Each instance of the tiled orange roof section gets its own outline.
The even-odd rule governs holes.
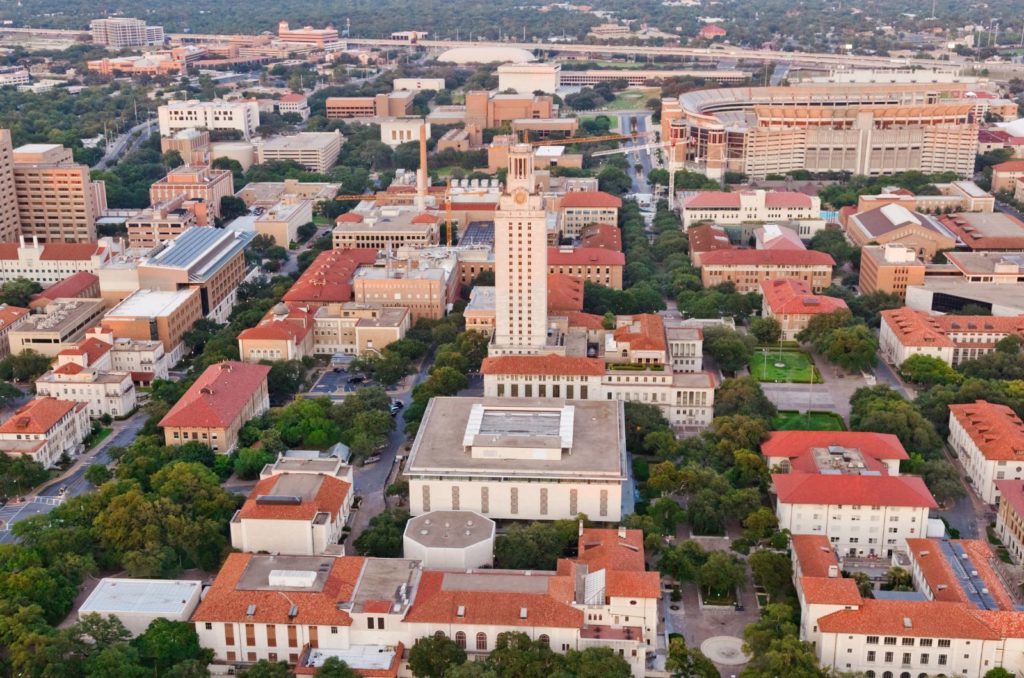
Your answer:
[[[0,433],[23,434],[46,434],[63,417],[77,407],[78,403],[73,401],[63,400],[48,398],[36,398],[25,405],[17,409],[13,415],[0,425]]]
[[[208,367],[163,418],[160,422],[160,427],[227,427],[237,418],[252,395],[266,379],[270,371],[269,366],[232,361],[226,361]]]
[[[949,405],[950,411],[987,460],[1006,461],[1024,461],[1024,422],[1007,406],[979,400],[974,403],[958,404]]]

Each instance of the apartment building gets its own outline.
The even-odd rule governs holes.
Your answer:
[[[178,196],[144,209],[128,218],[125,223],[128,232],[129,246],[134,249],[149,250],[176,238],[186,230],[197,225],[195,203],[182,195]]]
[[[592,224],[618,224],[618,211],[623,203],[620,198],[601,191],[580,191],[567,193],[559,200],[559,220],[561,237],[566,238],[578,239],[582,232],[583,228]]]
[[[289,662],[301,675],[309,675],[333,656],[364,675],[397,676],[404,665],[403,654],[420,638],[443,633],[472,656],[483,656],[495,648],[499,632],[519,631],[559,652],[606,646],[627,660],[635,677],[644,675],[647,651],[655,647],[659,612],[657,574],[644,571],[643,533],[636,530],[603,530],[580,529],[577,559],[560,559],[557,572],[504,570],[499,577],[479,571],[434,570],[415,559],[231,554],[192,618],[202,646],[213,650],[215,663],[240,668],[262,659]]]
[[[790,278],[803,281],[815,294],[826,288],[832,283],[832,272],[835,262],[830,255],[818,251],[776,250],[722,249],[701,254],[701,276],[704,287],[709,287],[732,281],[740,293],[757,292],[763,282],[783,278]]]
[[[162,343],[169,365],[173,366],[182,359],[185,351],[184,335],[204,316],[200,290],[196,287],[171,291],[141,289],[133,293],[115,306],[103,317],[102,325],[112,333],[115,339],[127,339],[145,341],[158,341]]]
[[[220,215],[220,204],[223,197],[233,195],[233,176],[231,170],[219,170],[204,166],[193,166],[183,165],[172,170],[163,178],[152,184],[150,190],[150,199],[152,206],[182,197],[193,202],[192,208],[195,214],[195,223],[199,226],[212,226]]]
[[[332,232],[333,249],[356,248],[371,248],[379,250],[396,249],[405,245],[425,247],[438,245],[440,233],[440,218],[434,214],[402,207],[376,207],[361,211],[351,211],[337,217],[335,227]]]
[[[163,26],[149,26],[142,20],[126,17],[112,17],[103,19],[95,19],[90,22],[90,31],[93,43],[117,50],[164,44],[165,36]]]
[[[190,101],[173,101],[158,107],[158,118],[161,137],[168,137],[180,130],[195,128],[207,131],[224,130],[236,130],[245,139],[250,139],[260,125],[259,106],[256,101],[249,100],[231,101]]]
[[[294,135],[280,136],[257,142],[256,146],[258,163],[292,160],[312,172],[325,173],[334,166],[340,153],[344,138],[338,130],[332,132],[302,132]]]
[[[352,505],[353,495],[351,482],[328,474],[279,472],[263,478],[258,482],[241,508],[232,517],[230,525],[232,547],[243,552],[312,556],[345,550],[338,545]]]
[[[992,317],[988,316],[932,315],[926,312],[903,308],[882,311],[879,338],[881,355],[891,364],[900,365],[909,357],[920,354],[937,358],[954,367],[968,360],[972,360],[994,351],[996,343],[1007,336],[1013,335],[1024,338],[1024,318],[1017,316]]]
[[[24,455],[48,469],[53,467],[64,455],[72,458],[82,451],[82,443],[92,431],[85,403],[43,397],[34,399],[16,410],[12,416],[0,425],[0,451],[10,456]]]
[[[81,402],[85,404],[88,415],[94,419],[107,415],[114,417],[121,417],[130,414],[136,407],[136,391],[132,376],[127,372],[116,372],[98,369],[70,361],[61,362],[59,355],[57,366],[38,378],[35,383],[37,395]]]
[[[16,241],[21,231],[14,171],[13,148],[10,131],[6,129],[0,129],[0,243],[7,243]]]
[[[861,248],[859,291],[865,295],[880,292],[897,295],[904,300],[909,286],[922,284],[925,280],[926,264],[918,258],[915,250],[900,244],[891,243],[881,246],[866,246]]]
[[[403,117],[411,114],[416,93],[412,91],[394,91],[365,97],[327,97],[325,104],[326,114],[329,119],[362,118],[384,118]]]
[[[190,441],[197,441],[212,447],[216,453],[227,454],[236,448],[240,428],[248,421],[269,409],[269,396],[267,378],[271,367],[234,361],[225,361],[208,367],[160,421],[159,426],[164,429],[165,445],[180,445]]]
[[[726,171],[741,172],[754,179],[796,170],[833,171],[872,176],[916,170],[928,173],[951,171],[962,177],[972,176],[979,126],[974,101],[962,98],[971,85],[964,83],[926,83],[844,84],[831,83],[762,87],[740,87],[692,91],[662,102],[661,139],[686,141],[677,145],[678,160],[684,160],[713,179],[722,177]]]
[[[498,398],[437,398],[430,400],[404,472],[410,483],[410,510],[414,516],[435,510],[471,510],[493,519],[520,520],[547,520],[570,519],[582,512],[603,523],[621,520],[623,486],[626,476],[622,402],[528,399],[516,401]],[[524,441],[533,453],[524,454]]]
[[[254,236],[249,233],[219,229],[194,227],[187,230],[175,239],[160,246],[139,262],[137,270],[141,289],[165,291],[176,291],[193,289],[198,290],[203,316],[225,323],[237,299],[237,288],[244,278],[246,271],[244,249]]]
[[[995,530],[997,535],[1015,562],[1019,564],[1024,560],[1024,482],[1017,480],[1004,480],[995,480],[995,486],[999,496]]]
[[[989,504],[995,504],[1000,496],[995,482],[1001,480],[1024,480],[1024,424],[1011,408],[1004,405],[979,400],[973,403],[949,405],[950,413],[948,442],[961,462],[971,481],[972,488],[983,501]]]
[[[105,189],[104,183],[91,181],[88,167],[74,162],[71,150],[57,144],[28,144],[14,149],[12,156],[15,193],[17,197],[20,232],[23,236],[35,237],[44,242],[87,242],[96,240],[95,221],[101,211],[106,208]]]
[[[684,231],[701,222],[709,222],[716,225],[738,225],[746,223],[787,222],[798,222],[800,226],[799,236],[809,238],[818,230],[824,228],[825,222],[821,215],[820,198],[799,192],[781,191],[769,191],[758,189],[750,191],[723,192],[719,191],[701,191],[683,200],[682,218]]]
[[[25,350],[31,350],[49,357],[53,357],[63,350],[71,347],[83,339],[87,330],[100,322],[106,310],[106,306],[102,299],[75,299],[58,299],[43,308],[42,313],[32,314],[17,326],[8,331],[7,336],[11,354],[18,354]]]
[[[322,252],[284,295],[282,301],[290,305],[308,306],[311,310],[330,303],[340,303],[352,301],[353,297],[352,278],[358,267],[375,264],[378,254],[376,249],[363,248],[361,249],[335,249]]]
[[[4,358],[10,354],[10,345],[8,335],[11,330],[15,329],[19,326],[26,320],[30,313],[29,309],[13,306],[6,304],[0,304],[0,359]]]
[[[840,560],[825,537],[807,535],[793,535],[794,582],[801,608],[801,639],[811,643],[821,665],[838,671],[862,673],[873,678],[887,676],[954,675],[981,678],[994,668],[1004,668],[1012,674],[1021,669],[1020,649],[1024,644],[1019,628],[1023,618],[992,565],[992,552],[983,541],[964,540],[910,539],[905,557],[898,562],[912,572],[914,592],[875,591],[873,599],[862,597],[854,580],[840,575],[852,565]]]
[[[830,313],[848,308],[846,302],[840,298],[813,294],[806,283],[801,280],[785,278],[768,280],[761,283],[762,305],[762,317],[773,318],[779,322],[782,331],[781,340],[791,341],[808,326],[812,319],[818,315]]]

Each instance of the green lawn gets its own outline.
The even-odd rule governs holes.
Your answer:
[[[840,416],[831,412],[817,412],[813,411],[805,413],[794,411],[780,411],[777,416],[773,419],[772,428],[779,431],[793,430],[840,431],[845,430],[844,422]]]
[[[619,133],[619,120],[618,116],[610,115],[604,116],[610,120],[609,134],[614,134]],[[581,124],[587,121],[594,121],[600,114],[597,115],[591,115],[579,116],[579,123]]]
[[[653,98],[660,97],[660,90],[657,88],[638,88],[634,89],[629,89],[618,92],[614,100],[599,109],[602,110],[611,111],[620,110],[634,110],[647,108],[646,103],[648,99]]]
[[[780,350],[767,350],[767,354],[759,350],[755,352],[750,363],[750,373],[761,382],[771,382],[822,383],[821,378],[808,355],[800,351]],[[780,362],[782,367],[775,366]]]
[[[90,450],[101,442],[111,434],[113,429],[108,427],[104,427],[93,433],[92,433],[85,439],[84,444],[86,450]]]

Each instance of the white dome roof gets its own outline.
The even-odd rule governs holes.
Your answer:
[[[1024,136],[1024,118],[1019,118],[1019,119],[1005,123],[1001,123],[996,125],[1011,136],[1018,137]]]
[[[461,64],[484,63],[524,63],[536,61],[536,57],[530,52],[524,49],[512,47],[492,46],[481,46],[477,47],[461,47],[448,50],[438,56],[437,61]]]

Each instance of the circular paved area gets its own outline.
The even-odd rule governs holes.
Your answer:
[[[750,659],[743,651],[742,647],[743,643],[742,639],[731,636],[715,636],[705,640],[700,647],[702,653],[714,663],[729,666],[746,664]]]

